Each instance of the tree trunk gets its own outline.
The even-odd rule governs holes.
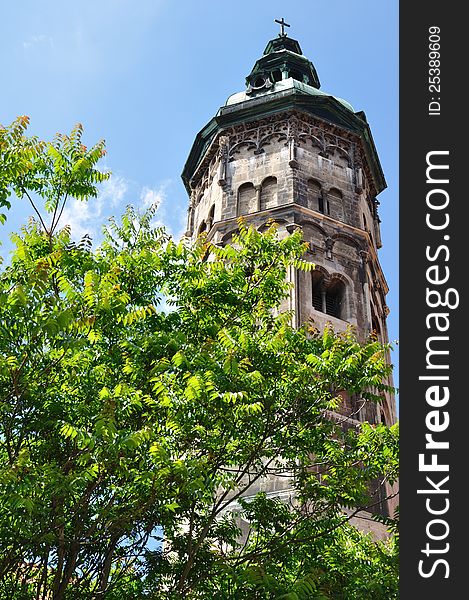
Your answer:
[[[63,600],[65,592],[67,588],[74,571],[77,560],[79,549],[79,543],[75,541],[71,543],[70,551],[64,571],[63,576],[57,591],[53,596],[53,600]]]
[[[99,586],[99,590],[97,594],[98,598],[104,597],[107,588],[112,565],[113,555],[119,539],[120,539],[120,535],[114,534],[111,539],[107,553],[104,562]]]

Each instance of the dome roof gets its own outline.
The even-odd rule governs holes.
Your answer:
[[[236,125],[291,111],[308,114],[317,119],[323,120],[360,137],[378,192],[387,187],[384,178],[365,113],[361,111],[355,112],[351,104],[339,97],[327,93],[320,89],[320,82],[314,65],[303,55],[299,42],[282,33],[268,42],[263,54],[255,63],[251,72],[246,78],[246,90],[231,94],[215,115],[197,135],[183,170],[182,178],[189,193],[191,192],[191,182],[199,167],[209,155],[209,149],[218,135]]]
[[[294,90],[307,95],[333,98],[342,104],[346,108],[352,112],[355,112],[351,104],[340,98],[327,93],[319,89],[290,77],[276,82],[262,90],[260,90],[254,95],[247,90],[243,92],[238,92],[229,96],[224,106],[231,106],[242,102],[246,102],[252,99],[288,91],[289,90]]]
[[[350,112],[355,113],[353,106],[343,99],[320,90],[320,82],[314,65],[303,54],[299,42],[283,34],[269,41],[261,58],[257,60],[251,72],[246,78],[246,90],[230,95],[221,110],[226,107],[230,107],[241,103],[246,104],[255,99],[261,102],[267,102],[283,94],[290,94],[312,96],[319,96],[335,100]]]

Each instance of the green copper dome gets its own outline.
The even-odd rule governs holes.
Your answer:
[[[268,42],[263,54],[255,63],[253,69],[246,78],[246,90],[231,95],[216,114],[197,135],[183,170],[182,177],[189,193],[191,189],[191,180],[213,141],[222,132],[234,126],[279,114],[293,111],[306,114],[332,124],[361,137],[378,193],[386,186],[384,178],[365,113],[355,110],[347,101],[327,93],[320,89],[320,82],[314,65],[303,55],[299,42],[282,33]]]
[[[259,90],[255,95],[246,91],[233,94],[229,96],[224,106],[230,106],[256,98],[265,97],[271,94],[282,93],[286,93],[287,90],[312,96],[330,97],[336,100],[351,112],[354,112],[354,109],[350,103],[338,97],[331,95],[305,83],[299,81],[291,77],[290,78],[276,82],[264,90]]]
[[[272,85],[281,80],[291,78],[304,83],[318,89],[320,88],[320,82],[316,71],[313,64],[303,55],[300,45],[298,41],[288,37],[284,34],[277,37],[269,41],[261,58],[257,60],[251,72],[246,79],[247,89],[248,93],[253,92],[266,86]]]
[[[266,102],[271,94],[284,93],[298,93],[313,96],[329,97],[337,101],[348,110],[354,113],[354,109],[351,104],[341,98],[331,95],[320,90],[320,82],[315,67],[303,54],[299,42],[283,34],[269,41],[261,58],[257,60],[251,72],[246,78],[246,90],[231,95],[227,100],[224,106],[230,106],[240,103],[250,102],[249,100],[265,97]]]

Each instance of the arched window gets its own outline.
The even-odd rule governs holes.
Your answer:
[[[266,82],[266,76],[261,74],[257,76],[253,84],[253,87],[256,88],[260,88],[264,86]]]
[[[324,213],[324,200],[322,194],[322,190],[321,185],[318,181],[314,179],[310,179],[307,183],[307,207],[313,210],[318,211]]]
[[[238,215],[248,214],[252,212],[256,212],[257,208],[256,203],[256,192],[254,186],[250,181],[241,185],[238,189]]]
[[[215,205],[214,203],[210,209],[207,220],[207,229],[210,230],[213,224],[214,220],[215,209]]]
[[[343,320],[345,292],[345,285],[340,279],[333,279],[328,286],[326,290],[326,310],[327,314]]]
[[[207,228],[207,225],[205,221],[202,221],[202,222],[199,227],[198,234],[199,235],[200,235],[205,232],[206,232]]]
[[[326,312],[325,300],[325,296],[324,275],[319,271],[313,270],[312,275],[312,299],[313,307],[317,310],[321,312]]]
[[[260,210],[266,210],[273,207],[277,206],[277,179],[274,177],[267,177],[263,182],[261,186],[260,205]]]
[[[381,337],[381,330],[379,322],[376,316],[374,314],[372,317],[372,334],[374,334],[379,340]]]
[[[387,425],[387,422],[384,410],[382,408],[380,411],[380,419],[382,424]]]
[[[312,276],[312,300],[313,308],[318,311],[342,320],[346,320],[346,290],[344,282],[339,278],[326,279],[323,273],[319,271],[313,271]]]
[[[339,189],[335,188],[331,188],[329,192],[329,194],[330,196],[339,200],[342,200],[343,196],[342,192]]]

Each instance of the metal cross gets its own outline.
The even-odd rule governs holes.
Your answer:
[[[282,36],[286,36],[285,32],[284,27],[290,27],[290,24],[286,23],[283,17],[282,18],[281,20],[277,20],[276,18],[275,22],[278,23],[281,27],[281,31],[280,35]]]

